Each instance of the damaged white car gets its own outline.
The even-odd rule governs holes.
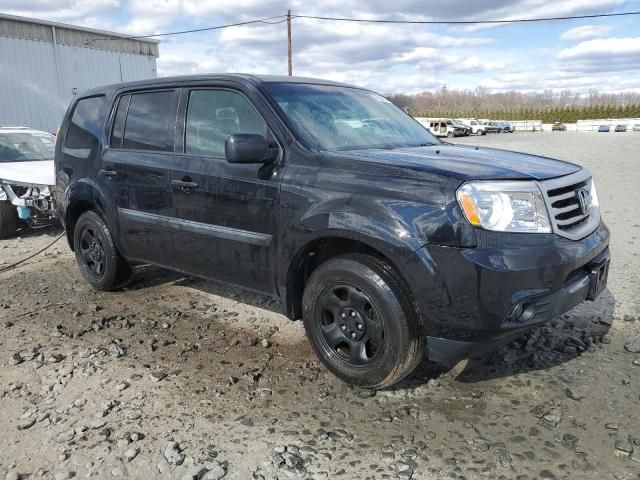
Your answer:
[[[49,224],[53,219],[53,204],[51,192],[55,183],[54,155],[55,137],[49,133],[24,127],[0,127],[0,238],[5,238],[14,234],[19,227],[25,224],[32,228]]]

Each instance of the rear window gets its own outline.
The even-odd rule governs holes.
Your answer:
[[[77,102],[68,128],[65,140],[65,147],[72,149],[90,149],[97,148],[104,123],[105,117],[105,106],[106,100],[105,96],[97,96],[81,99]]]
[[[122,142],[122,148],[127,149],[141,150],[164,151],[168,152],[173,151],[175,116],[176,117],[175,90],[150,92],[131,95],[128,107]],[[116,117],[116,125],[118,121],[118,111]],[[116,140],[112,138],[112,142]]]

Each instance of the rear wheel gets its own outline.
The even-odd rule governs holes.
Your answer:
[[[0,239],[6,238],[16,233],[18,219],[17,212],[15,206],[8,201],[0,201]]]
[[[384,388],[393,385],[411,373],[423,358],[425,341],[408,293],[399,275],[385,262],[375,257],[361,254],[351,254],[334,258],[322,264],[313,272],[306,285],[303,298],[303,318],[305,329],[315,352],[329,370],[344,381],[360,387]]]
[[[448,132],[447,135],[448,138],[452,138],[454,137],[454,133],[452,132]]]
[[[81,215],[75,225],[74,234],[74,248],[77,261],[81,272],[85,279],[95,288],[101,290],[111,290],[126,282],[131,277],[131,270],[129,266],[116,249],[112,236],[106,224],[100,216],[94,211],[87,211]]]

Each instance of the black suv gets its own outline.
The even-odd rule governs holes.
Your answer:
[[[278,297],[288,318],[301,319],[318,357],[334,374],[353,384],[378,388],[391,385],[408,375],[426,354],[434,361],[451,361],[513,337],[599,294],[605,286],[609,261],[609,231],[601,221],[595,186],[588,171],[573,164],[537,156],[492,149],[442,143],[417,122],[377,93],[348,85],[303,78],[238,75],[211,75],[157,79],[98,88],[78,96],[66,113],[55,149],[57,207],[83,276],[97,289],[114,289],[128,279],[134,264],[153,264],[189,274],[236,284]]]

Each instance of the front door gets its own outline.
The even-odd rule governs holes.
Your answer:
[[[266,292],[273,293],[274,244],[276,239],[280,182],[280,159],[268,164],[230,164],[225,159],[225,141],[228,136],[239,133],[251,133],[263,135],[275,142],[263,118],[245,95],[238,91],[220,88],[194,88],[185,90],[180,108],[180,117],[184,117],[182,153],[176,153],[175,162],[169,173],[173,193],[174,217],[172,224],[176,261],[185,271]]]
[[[166,265],[172,253],[172,236],[166,222],[172,212],[172,198],[168,172],[174,160],[174,134],[179,90],[170,89],[156,91],[125,94],[119,98],[111,132],[110,144],[103,154],[98,180],[102,187],[114,201],[114,215],[117,219],[119,246],[124,256],[133,259]]]

